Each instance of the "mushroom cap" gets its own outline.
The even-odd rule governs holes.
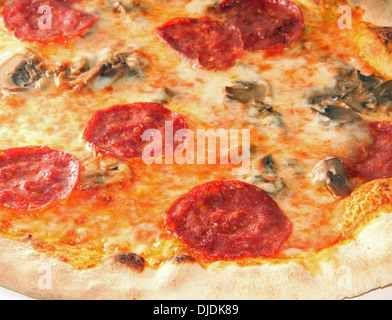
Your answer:
[[[349,183],[347,174],[343,163],[337,158],[327,158],[317,163],[312,172],[312,181],[315,185],[323,187],[327,189],[334,195],[340,197],[346,197],[349,193]]]
[[[19,53],[14,55],[3,63],[0,67],[0,87],[5,90],[15,92],[27,90],[32,87],[44,76],[44,72],[42,69],[40,59],[35,55],[23,54]]]

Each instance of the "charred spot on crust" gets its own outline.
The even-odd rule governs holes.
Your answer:
[[[388,46],[391,42],[392,38],[392,27],[373,27],[369,29],[371,30],[371,32],[377,36],[384,44],[386,46],[387,46],[388,52],[391,53],[392,49],[390,46]]]
[[[132,269],[133,270],[138,272],[142,272],[144,270],[146,262],[144,258],[134,253],[122,253],[124,254],[119,254],[115,256],[115,261],[116,261],[125,266]]]
[[[31,241],[33,238],[34,237],[30,234],[29,234],[24,238],[22,239],[25,241]]]
[[[390,186],[389,184],[384,182],[380,182],[379,187],[380,187],[382,191],[390,191]]]
[[[179,264],[186,263],[192,263],[196,262],[195,258],[192,257],[187,255],[179,255],[172,257],[170,260],[175,262]]]

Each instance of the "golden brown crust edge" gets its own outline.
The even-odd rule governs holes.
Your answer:
[[[359,51],[360,56],[383,76],[388,78],[392,78],[392,27],[380,27],[367,24],[362,24],[362,27],[359,31],[356,37],[356,41]]]
[[[141,273],[134,270],[110,257],[102,266],[78,272],[66,264],[35,251],[27,244],[0,238],[0,284],[6,287],[35,298],[44,299],[222,299],[340,299],[354,296],[391,283],[392,251],[392,217],[390,209],[385,206],[372,210],[368,225],[357,234],[354,240],[349,240],[337,246],[312,254],[307,254],[302,258],[279,263],[269,263],[259,266],[241,268],[233,263],[217,263],[205,270],[195,263],[178,263],[170,261],[157,271],[146,267]],[[361,54],[375,61],[370,64],[392,78],[392,64],[390,60],[391,38],[385,34],[388,28],[366,26],[359,38]],[[51,278],[51,288],[41,281],[49,271]],[[351,214],[346,219],[354,219]]]
[[[158,270],[146,269],[141,273],[136,273],[131,270],[109,260],[104,264],[91,270],[77,271],[69,266],[12,241],[1,239],[0,244],[1,252],[0,257],[1,285],[31,297],[39,299],[82,299],[86,300],[105,299],[109,300],[138,299],[161,300],[169,299],[180,300],[261,299],[341,299],[358,295],[392,282],[391,270],[392,262],[389,253],[392,249],[392,242],[387,227],[392,228],[392,220],[390,215],[384,215],[356,240],[341,246],[328,249],[302,260],[250,267],[239,267],[235,264],[217,264],[203,270],[198,264],[185,263],[179,265],[170,261]],[[44,276],[43,271],[51,273],[51,289],[39,279]],[[378,241],[383,234],[388,241]]]
[[[66,264],[35,251],[27,244],[0,238],[0,285],[37,299],[113,299],[117,300],[134,299],[164,300],[169,299],[180,300],[207,299],[211,300],[244,299],[291,299],[341,299],[355,296],[392,283],[392,275],[390,271],[392,267],[392,238],[391,234],[392,224],[391,206],[370,206],[363,202],[362,206],[378,214],[352,239],[317,253],[307,253],[302,258],[280,261],[271,261],[259,266],[241,267],[235,263],[218,262],[205,269],[190,260],[179,264],[176,260],[169,261],[156,271],[146,267],[143,271],[131,268],[114,257],[109,257],[102,266],[78,272]],[[366,192],[377,192],[386,185],[392,186],[392,180],[380,180],[362,187],[355,193],[351,199]]]
[[[354,27],[356,34],[355,40],[359,50],[359,54],[367,63],[378,71],[384,77],[392,78],[392,0],[349,0],[349,4],[355,7],[359,7],[363,9],[363,20],[355,21],[353,28]]]

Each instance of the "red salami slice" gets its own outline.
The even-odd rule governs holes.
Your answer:
[[[175,202],[166,213],[166,223],[169,230],[181,239],[190,247],[205,255],[214,259],[234,259],[246,257],[258,257],[271,255],[278,250],[291,233],[292,229],[291,223],[271,197],[263,190],[254,186],[238,181],[213,181],[195,188]]]
[[[350,172],[354,172],[355,174],[359,174],[370,180],[372,180],[392,177],[392,123],[384,122],[374,122],[370,124],[370,130],[374,140],[372,144],[368,146],[366,159],[358,163],[347,165]]]
[[[22,211],[39,210],[56,201],[63,200],[74,190],[79,178],[79,162],[76,158],[69,154],[51,149],[47,147],[25,147],[0,151],[0,204],[13,210]]]
[[[47,43],[55,41],[60,42],[83,34],[85,30],[98,20],[97,16],[77,10],[72,8],[69,1],[53,0],[16,0],[11,4],[3,8],[2,13],[6,27],[13,32],[18,39],[24,40],[32,42],[35,41],[43,43]]]
[[[178,142],[174,142],[172,138],[166,140],[165,129],[166,125],[174,135],[179,130],[188,128],[187,124],[182,116],[165,108],[161,104],[155,103],[144,103],[141,102],[132,104],[116,106],[96,112],[92,117],[87,125],[83,137],[88,142],[99,152],[109,154],[119,159],[128,160],[143,157],[143,151],[149,145],[153,144],[156,158],[164,153],[164,148],[170,143],[170,147],[174,152],[179,145],[184,143],[184,139]],[[151,134],[151,140],[143,139],[143,134],[152,129],[156,129],[163,141],[155,141],[155,137]]]
[[[243,53],[243,44],[239,30],[233,26],[225,24],[207,17],[200,18],[175,18],[156,30],[159,36],[171,47],[193,61],[197,66],[209,69],[223,70],[234,66]]]
[[[304,28],[304,19],[302,11],[297,5],[290,1],[286,0],[224,0],[217,8],[214,13],[219,17],[224,19],[229,23],[235,25],[241,32],[245,50],[255,50],[278,49],[290,46],[294,44],[299,40]]]

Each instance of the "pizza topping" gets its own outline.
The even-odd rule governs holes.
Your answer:
[[[173,261],[178,264],[190,263],[194,263],[196,262],[195,258],[192,257],[187,255],[177,255],[169,259],[172,261]]]
[[[166,149],[169,148],[175,151],[177,147],[186,141],[175,142],[169,146],[165,140],[165,126],[167,121],[173,125],[173,135],[179,130],[188,128],[187,124],[182,116],[165,108],[160,104],[151,102],[147,103],[139,102],[134,104],[116,106],[96,112],[92,117],[87,125],[83,136],[85,140],[91,144],[97,151],[109,154],[119,159],[128,160],[142,157],[146,147],[152,146],[155,152],[154,157],[158,157],[164,154]],[[150,129],[156,130],[160,135],[161,141],[155,141],[156,136],[146,139],[142,138],[143,134]]]
[[[243,81],[235,81],[233,86],[226,87],[226,95],[229,99],[237,101],[246,104],[253,100],[262,101],[267,94],[268,94],[270,89],[267,83],[258,83]]]
[[[12,31],[18,39],[34,42],[48,43],[53,41],[62,42],[74,37],[82,35],[88,28],[98,20],[97,16],[74,9],[70,2],[57,0],[17,0],[8,5],[3,8],[2,13],[6,27]],[[40,9],[50,7],[51,13]]]
[[[139,273],[143,271],[145,267],[146,263],[145,259],[142,257],[134,253],[123,253],[114,256],[114,260],[119,263]]]
[[[285,184],[283,180],[278,176],[277,171],[278,173],[277,165],[273,159],[271,154],[266,156],[262,157],[256,161],[256,165],[252,166],[250,175],[245,179],[245,182],[256,186],[273,195],[281,191],[285,188]]]
[[[380,105],[386,102],[391,102],[392,100],[392,80],[388,81],[387,81],[381,84],[374,89],[374,95],[376,96],[377,100]]]
[[[346,197],[349,193],[349,186],[348,177],[343,163],[339,159],[335,158],[329,158],[321,161],[316,165],[312,172],[312,180],[315,185],[328,189],[333,195],[340,197]]]
[[[219,4],[214,12],[214,14],[237,27],[241,32],[245,50],[256,50],[279,49],[284,47],[288,47],[298,42],[304,29],[304,19],[302,11],[295,3],[287,0],[225,0]]]
[[[34,54],[30,55],[24,54],[16,54],[4,62],[0,67],[0,87],[5,90],[15,92],[24,91],[33,88],[39,87],[43,82],[41,81],[45,76],[46,71],[39,56]]]
[[[124,1],[119,1],[111,2],[112,8],[113,13],[120,14],[141,13],[145,12],[148,8],[148,6],[141,1],[139,0],[128,0]]]
[[[376,86],[378,86],[382,79],[378,77],[373,76],[375,75],[369,76],[363,75],[358,69],[357,71],[357,75],[359,80],[366,85],[366,86],[369,90],[373,90]]]
[[[239,181],[212,181],[193,189],[174,203],[166,212],[166,223],[169,230],[182,240],[186,244],[209,259],[235,259],[249,257],[259,257],[271,255],[278,250],[291,233],[291,223],[275,202],[266,192],[255,186]]]
[[[390,95],[390,89],[392,89],[392,81],[382,82],[382,79],[374,76],[366,76],[357,71],[357,78],[338,79],[334,86],[323,91],[315,91],[308,97],[308,102],[313,105],[319,105],[322,107],[329,105],[337,105],[350,108],[354,111],[359,113],[365,110],[371,110],[375,109],[377,104],[383,106],[383,104],[388,104],[392,102],[392,95]]]
[[[133,176],[132,171],[128,163],[119,161],[114,161],[110,159],[100,159],[96,158],[92,161],[88,162],[83,165],[83,169],[81,170],[80,179],[77,189],[81,189],[81,190],[105,187],[131,181]]]
[[[357,71],[357,79],[351,80],[341,80],[337,82],[337,88],[341,93],[340,97],[345,104],[355,111],[360,112],[367,108],[371,108],[372,103],[376,102],[375,96],[373,92],[376,86],[379,84],[380,80],[379,78],[364,75],[359,71]]]
[[[22,211],[39,210],[54,202],[66,199],[74,189],[79,179],[79,162],[76,158],[69,154],[51,149],[47,147],[27,147],[23,148],[9,149],[0,152],[0,204],[12,210]]]
[[[270,127],[275,128],[280,130],[285,128],[282,115],[278,112],[270,105],[266,103],[259,101],[252,100],[248,106],[247,112],[249,116],[251,122],[264,127]]]
[[[361,112],[365,110],[367,108],[373,108],[372,103],[375,102],[375,98],[374,94],[367,89],[367,88],[362,85],[360,85],[355,91],[350,94],[346,95],[343,100],[344,103],[353,110],[357,112]]]
[[[177,94],[168,88],[160,88],[151,93],[152,98],[151,98],[150,102],[154,102],[162,104],[166,104],[170,102]]]
[[[62,85],[66,84],[71,87],[74,88],[82,87],[92,82],[104,72],[108,67],[104,64],[100,64],[96,65],[90,69],[87,65],[87,61],[83,58],[83,64],[81,67],[69,72],[68,73],[66,69],[58,74],[56,82]]]
[[[88,58],[84,57],[73,63],[65,63],[60,66],[53,72],[58,86],[66,85],[72,88],[79,88],[93,84],[95,80],[102,80],[106,86],[109,86],[122,78],[128,76],[142,77],[144,70],[148,64],[148,62],[139,52],[132,49],[127,50],[121,50],[109,54],[109,56],[102,59],[95,63]]]
[[[367,152],[367,157],[363,161],[352,164],[347,164],[348,168],[352,173],[360,175],[370,180],[386,178],[392,177],[392,123],[384,122],[373,122],[370,126],[370,131],[373,138],[373,143],[368,146],[366,150]]]
[[[239,30],[234,27],[208,17],[200,18],[175,18],[157,29],[159,35],[169,46],[194,62],[198,66],[207,69],[211,69],[224,70],[232,67],[236,64],[236,60],[241,58],[243,53],[243,44]]]
[[[321,109],[319,108],[312,108],[313,111],[322,116],[323,120],[321,121],[329,123],[331,120],[334,124],[341,125],[355,122],[361,120],[361,118],[357,113],[350,109],[342,107],[332,105],[328,105]]]

